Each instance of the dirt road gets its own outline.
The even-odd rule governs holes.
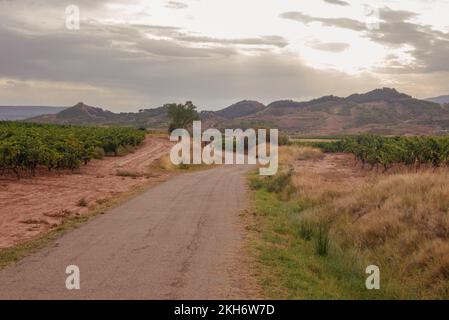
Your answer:
[[[0,248],[6,248],[33,238],[59,225],[69,216],[80,215],[87,213],[90,207],[106,201],[134,188],[147,185],[163,177],[148,176],[149,166],[156,160],[168,153],[172,145],[168,139],[148,136],[142,145],[134,152],[121,157],[106,157],[102,160],[92,160],[88,165],[84,165],[73,173],[69,171],[48,173],[45,169],[35,177],[25,177],[19,180],[15,177],[0,176]],[[82,207],[78,204],[81,199],[85,202]],[[118,174],[121,170],[125,175]]]
[[[126,203],[96,218],[87,224],[67,234],[45,249],[26,258],[17,264],[0,271],[0,298],[13,299],[76,299],[80,298],[95,299],[125,298],[146,299],[189,299],[250,298],[247,276],[239,264],[238,256],[244,234],[238,215],[245,206],[245,174],[249,166],[225,166],[213,169],[181,175],[155,187]],[[65,286],[67,265],[77,265],[80,269],[81,289],[68,291]]]

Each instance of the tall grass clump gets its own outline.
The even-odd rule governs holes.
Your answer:
[[[313,226],[309,221],[305,220],[299,223],[298,232],[299,236],[304,240],[309,241],[311,240],[314,234],[314,230]]]
[[[276,261],[267,258],[264,262],[276,276],[272,282],[269,275],[265,279],[272,287],[289,292],[287,297],[368,298],[431,299],[449,299],[449,171],[446,167],[422,169],[414,173],[355,175],[346,180],[338,179],[326,168],[315,171],[285,170],[303,165],[296,162],[305,150],[294,145],[280,148],[280,169],[278,175],[252,182],[259,202],[258,210],[269,212],[269,215],[260,215],[262,240],[266,253]],[[381,271],[381,290],[368,292],[364,286],[365,268],[373,264],[379,266]],[[295,191],[289,198],[279,197],[291,186]]]
[[[317,234],[315,240],[315,253],[320,256],[325,256],[328,254],[329,248],[330,239],[329,238],[329,228],[324,224],[320,224],[317,229]]]

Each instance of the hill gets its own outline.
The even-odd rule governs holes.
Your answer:
[[[75,124],[110,125],[114,124],[125,125],[130,125],[140,127],[145,127],[158,128],[168,126],[168,120],[166,107],[162,107],[151,109],[142,109],[137,113],[116,113],[96,107],[89,106],[81,102],[74,106],[66,109],[56,114],[43,115],[27,119],[29,122],[44,123],[69,124]]]
[[[441,105],[431,101],[415,99],[411,96],[390,88],[383,88],[360,94],[353,94],[347,97],[339,97],[331,95],[308,101],[279,100],[271,103],[266,106],[256,101],[244,100],[218,111],[204,111],[200,113],[204,127],[231,128],[269,127],[278,128],[282,131],[290,134],[311,135],[322,135],[353,134],[363,132],[367,132],[383,134],[440,134],[449,132],[449,105]],[[30,121],[50,123],[99,124],[116,124],[155,128],[165,128],[169,126],[166,106],[152,109],[143,109],[136,113],[115,113],[80,103],[57,114],[41,116],[30,119]]]
[[[437,97],[425,99],[428,101],[429,101],[441,104],[449,104],[449,95],[442,95]]]
[[[423,100],[419,100],[390,88],[383,88],[374,90],[364,94],[354,94],[344,98],[333,96],[327,96],[305,102],[299,102],[288,100],[277,101],[269,104],[266,109],[256,114],[238,118],[221,125],[225,126],[248,127],[263,125],[280,129],[285,132],[304,135],[319,135],[350,134],[364,132],[387,134],[434,134],[447,132],[449,128],[449,106],[443,106],[439,104]]]
[[[245,116],[256,113],[265,109],[267,107],[260,102],[248,100],[243,100],[232,105],[219,111],[215,112],[215,114],[221,117],[228,119],[234,119],[240,117]]]

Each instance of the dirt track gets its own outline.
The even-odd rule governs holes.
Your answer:
[[[0,248],[5,248],[32,238],[57,226],[67,217],[88,212],[88,207],[104,202],[136,187],[146,185],[163,177],[147,176],[148,168],[151,163],[169,152],[172,145],[168,139],[149,136],[135,152],[122,157],[107,157],[102,160],[94,160],[73,173],[69,171],[48,173],[46,170],[40,171],[36,177],[25,177],[19,180],[15,177],[0,177]],[[137,175],[133,177],[125,177],[117,175],[118,169]],[[85,206],[77,205],[81,198],[85,200]]]
[[[247,287],[250,282],[238,260],[239,252],[244,233],[238,215],[245,206],[245,174],[249,166],[224,166],[214,169],[181,175],[159,185],[64,236],[45,249],[24,259],[19,263],[0,271],[0,298],[25,299],[50,299],[55,298],[70,299],[87,298],[120,299],[125,298],[148,299],[188,299],[251,298],[251,288]],[[66,266],[74,264],[80,267],[81,289],[69,291],[65,288]]]

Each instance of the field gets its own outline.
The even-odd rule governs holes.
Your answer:
[[[295,144],[315,147],[327,152],[342,152],[354,154],[355,158],[362,166],[369,165],[371,169],[382,167],[384,171],[388,171],[391,167],[401,165],[410,168],[418,169],[422,167],[431,167],[435,168],[449,165],[449,137],[445,136],[412,136],[408,137],[400,136],[396,136],[388,137],[376,135],[360,135],[358,136],[344,137],[337,140],[325,140],[293,141]]]
[[[138,146],[145,139],[145,132],[130,128],[122,127],[92,127],[45,125],[11,122],[0,122],[0,174],[14,173],[19,178],[24,174],[35,175],[36,171],[44,166],[48,171],[55,170],[68,169],[73,170],[79,168],[81,164],[86,164],[94,158],[100,159],[105,155],[111,154],[115,155],[127,153],[129,149]]]
[[[291,145],[280,149],[282,170],[275,177],[263,178],[254,175],[250,177],[250,185],[253,190],[253,206],[250,228],[253,232],[251,244],[259,261],[258,274],[266,295],[271,298],[354,299],[410,299],[449,298],[449,171],[444,162],[437,166],[432,165],[432,161],[426,160],[421,167],[415,163],[410,167],[403,164],[386,171],[365,166],[352,155],[347,153],[324,153],[316,148]],[[365,268],[370,265],[378,265],[381,272],[381,290],[366,290],[365,285]],[[406,143],[411,141],[430,142],[434,138],[414,138],[406,139],[384,138],[389,143]],[[360,138],[351,141],[366,141]]]
[[[141,188],[166,179],[170,173],[160,167],[159,161],[163,160],[170,148],[171,144],[166,137],[150,134],[145,137],[145,132],[127,128],[113,127],[109,128],[43,125],[31,125],[19,123],[1,123],[0,132],[5,139],[0,142],[2,165],[0,180],[0,249],[24,243],[61,226],[68,220],[84,216],[94,211],[104,211],[106,207]],[[38,159],[49,159],[47,155],[53,155],[49,168]],[[71,166],[66,167],[64,159],[73,161]],[[11,152],[25,148],[25,152]],[[37,161],[29,161],[34,156]],[[99,152],[99,157],[94,152]]]
[[[280,169],[274,177],[263,177],[247,172],[251,168],[215,166],[203,172],[205,165],[137,197],[114,210],[109,210],[136,193],[170,178],[175,169],[167,157],[172,145],[166,136],[123,127],[95,127],[40,125],[5,122],[0,125],[1,174],[0,179],[0,267],[27,256],[30,248],[45,247],[49,235],[59,235],[69,226],[84,222],[96,214],[112,211],[79,231],[57,241],[64,245],[48,254],[39,252],[25,263],[33,271],[35,262],[43,261],[51,268],[56,268],[68,249],[83,252],[83,242],[94,236],[98,243],[90,242],[89,261],[98,261],[89,269],[96,274],[103,274],[102,265],[110,263],[115,267],[125,269],[130,267],[115,260],[117,252],[125,257],[132,255],[137,259],[153,259],[141,252],[152,249],[152,255],[166,256],[154,243],[167,243],[174,252],[184,252],[187,243],[194,243],[183,258],[173,253],[168,267],[155,269],[168,270],[161,277],[171,285],[160,285],[171,298],[182,291],[188,298],[197,293],[196,284],[204,272],[213,274],[217,283],[228,283],[220,296],[263,297],[278,299],[449,299],[449,139],[445,137],[388,137],[372,135],[333,137],[300,138],[280,147]],[[365,268],[370,265],[379,266],[381,273],[381,290],[367,290]],[[220,252],[233,247],[225,264],[217,254],[210,260],[211,252]],[[13,288],[18,281],[11,281],[10,274],[21,276],[13,267],[3,277]],[[245,175],[249,181],[251,205],[247,207],[245,189]],[[187,261],[195,261],[199,267],[183,271]],[[189,273],[190,284],[180,291],[184,275]],[[95,293],[100,297],[109,292],[107,287]],[[179,168],[185,171],[193,166],[187,165]],[[227,268],[217,273],[217,265]],[[142,290],[142,298],[150,293]],[[155,282],[149,274],[148,281]],[[107,251],[107,256],[98,255]]]

